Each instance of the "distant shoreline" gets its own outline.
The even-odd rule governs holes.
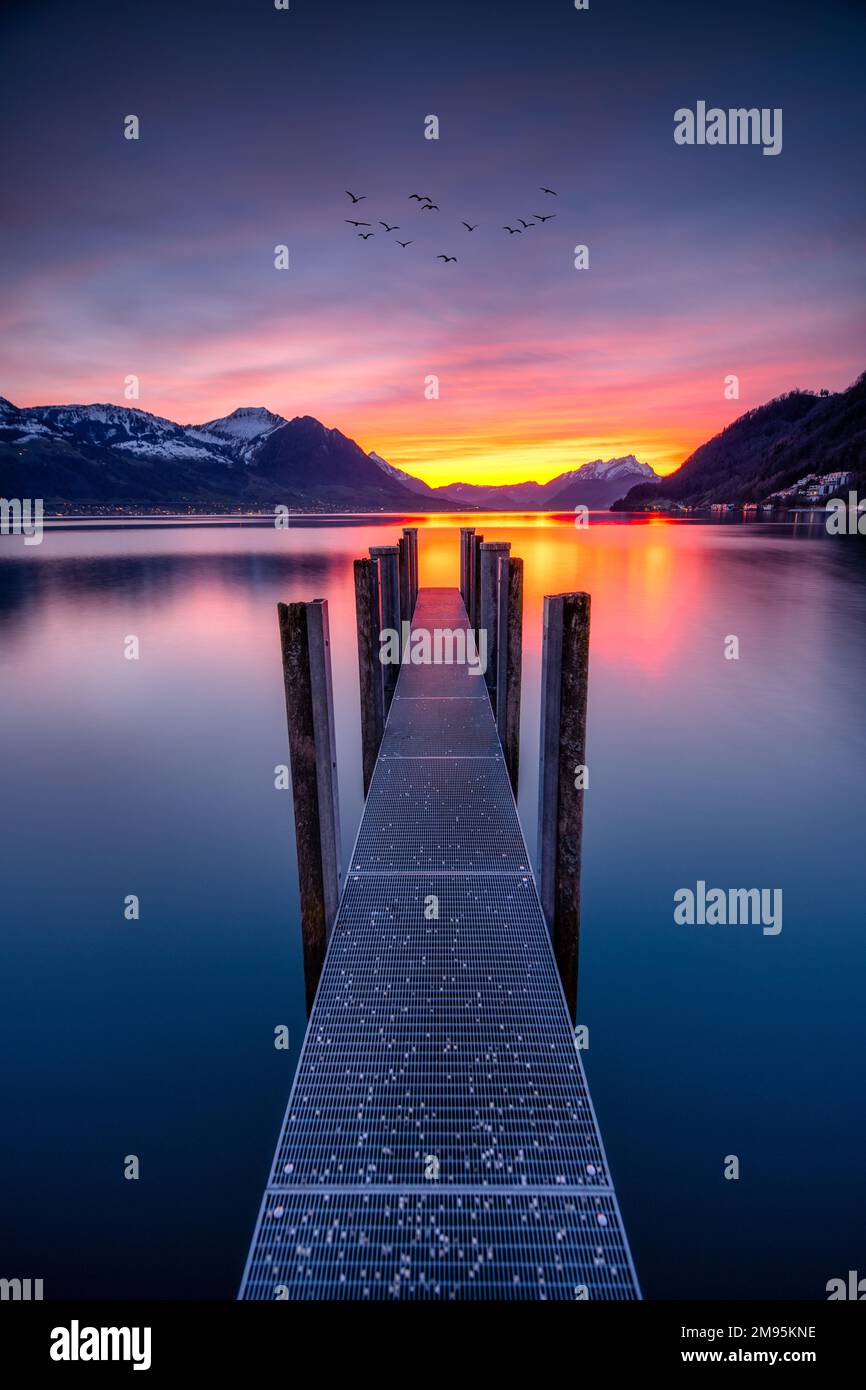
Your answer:
[[[150,525],[249,525],[275,527],[274,512],[270,510],[261,512],[151,512],[129,513],[82,512],[45,514],[44,525],[56,527],[70,524],[95,526]],[[289,525],[282,524],[274,529],[289,529],[293,526],[312,523],[345,522],[379,520],[392,523],[397,519],[433,518],[447,524],[465,516],[479,522],[482,518],[502,517],[512,521],[521,517],[573,520],[573,510],[536,511],[531,509],[509,510],[426,511],[420,508],[416,510],[385,511],[301,512],[288,514]],[[590,509],[590,515],[613,523],[635,519],[642,520],[661,519],[679,522],[711,522],[715,524],[770,522],[796,516],[825,516],[828,508],[822,507],[779,508],[770,513],[714,512],[709,508],[682,513],[661,509],[657,511],[641,508],[630,511],[605,509]]]

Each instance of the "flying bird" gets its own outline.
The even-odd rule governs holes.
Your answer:
[[[547,220],[550,220],[557,215],[555,214],[544,215],[538,214],[533,214],[534,217],[538,219],[538,221],[543,223]]]
[[[372,233],[373,232],[363,233],[359,232],[357,235],[363,239],[368,239],[376,234]]]
[[[356,227],[363,227],[371,226],[370,222],[357,221],[350,219],[344,219],[345,222]]]
[[[437,256],[437,259],[442,259],[444,262],[455,261],[457,260],[456,256],[450,256],[442,254]]]
[[[545,187],[541,187],[541,191],[554,196],[558,196],[558,193],[554,190]]]
[[[431,202],[422,205],[421,210],[439,210],[439,206]]]
[[[397,244],[404,248],[411,244],[413,244],[412,240],[404,242],[400,242],[398,238]]]
[[[522,229],[518,228],[512,228],[509,226],[503,226],[503,229],[507,231],[512,234],[522,234]]]
[[[400,229],[398,224],[389,225],[385,222],[380,220],[379,225],[383,226],[387,233],[388,232]]]
[[[476,229],[479,224],[469,224],[463,220],[462,224],[470,232]]]
[[[413,194],[409,196],[409,200],[416,200],[420,202],[425,202],[432,201],[429,197],[429,195],[421,195]]]
[[[366,195],[355,195],[349,190],[344,190],[352,200],[353,204],[357,204],[360,200],[365,200]]]
[[[535,224],[531,222],[527,223],[524,219],[518,217],[518,221],[521,222],[523,228],[525,229]]]

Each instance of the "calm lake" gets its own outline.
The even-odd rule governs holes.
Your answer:
[[[457,584],[458,530],[465,517],[301,521],[286,531],[251,524],[65,525],[48,530],[41,547],[0,536],[0,740],[4,783],[2,976],[0,980],[2,1277],[43,1278],[46,1297],[234,1298],[305,1028],[291,793],[274,789],[274,766],[288,762],[276,601],[326,596],[332,633],[344,862],[352,847],[362,804],[352,559],[418,523],[421,585]],[[820,524],[717,524],[595,518],[586,530],[549,517],[472,517],[487,539],[509,539],[526,566],[520,812],[529,845],[535,852],[542,595],[586,588],[592,614],[579,1020],[590,1028],[585,1065],[645,1297],[824,1299],[828,1279],[866,1268],[866,1044],[863,827],[866,820],[866,547],[855,537],[827,537]],[[700,880],[717,887],[782,889],[783,928],[675,925],[673,893]],[[291,1051],[274,1050],[274,1027],[290,1027]],[[140,896],[140,921],[124,920],[126,895]],[[140,1180],[124,1180],[124,1160],[139,1158]],[[724,1179],[727,1156],[739,1157],[740,1180]],[[139,638],[140,660],[124,659],[127,636]],[[739,660],[725,660],[725,637],[739,638]]]

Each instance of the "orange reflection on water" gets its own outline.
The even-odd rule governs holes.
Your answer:
[[[615,524],[591,519],[585,528],[578,528],[557,516],[541,514],[526,516],[500,513],[460,517],[455,527],[451,518],[418,519],[421,585],[458,586],[460,525],[472,525],[488,540],[510,540],[512,554],[524,560],[524,641],[531,651],[539,645],[544,596],[578,589],[589,592],[592,600],[592,651],[594,658],[651,674],[660,672],[676,658],[688,616],[703,599],[706,548],[694,543],[688,525],[654,517],[649,525]]]

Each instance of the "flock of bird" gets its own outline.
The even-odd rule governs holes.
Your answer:
[[[502,229],[511,235],[522,234],[534,226],[543,224],[555,217],[555,213],[533,213],[530,221],[520,218],[514,219],[521,225],[514,227],[505,224]],[[359,230],[374,227],[372,222],[347,218],[345,222],[355,228],[358,238],[368,240],[377,234],[372,230]],[[417,202],[419,211],[440,211],[440,207],[430,196],[412,193],[407,200]],[[380,219],[376,225],[383,227],[385,235],[402,229],[399,224],[392,224]],[[353,208],[361,202],[367,200],[367,195],[358,195],[347,189],[346,194],[351,200]],[[435,258],[446,263],[458,261],[456,255],[441,253]],[[470,233],[474,232],[480,224],[471,224],[463,219],[460,224]],[[551,188],[539,187],[544,195],[557,197],[558,193]],[[397,244],[404,249],[413,244],[413,239],[402,241],[395,237]]]

